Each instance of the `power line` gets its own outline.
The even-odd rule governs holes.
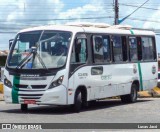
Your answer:
[[[160,21],[154,20],[150,20],[146,19],[134,18],[132,17],[127,19],[133,20],[142,21],[149,22],[160,23]]]
[[[24,22],[29,21],[31,22],[36,21],[50,21],[57,20],[55,21],[60,20],[64,21],[67,20],[76,20],[89,19],[100,19],[113,18],[113,16],[101,16],[99,17],[88,17],[74,18],[59,18],[45,19],[14,19],[11,21],[19,21],[17,22],[26,21]],[[8,22],[6,21],[0,20],[0,22]]]
[[[141,7],[141,8],[145,9],[154,10],[160,10],[160,9],[147,7]],[[132,5],[126,4],[120,4],[120,5],[133,7],[139,7],[139,6]]]
[[[120,22],[118,23],[121,23],[126,19],[128,18],[138,10],[150,0],[145,1],[141,6],[140,6],[131,13],[122,19],[118,21]]]
[[[43,8],[25,8],[25,11],[23,11],[24,9],[21,8],[17,8],[16,10],[19,10],[20,11],[20,10],[22,11],[25,12],[25,11],[35,11],[35,10],[38,10],[38,11],[43,12],[43,11],[58,10],[62,8],[49,8],[49,7],[48,8],[43,7]],[[10,11],[14,9],[9,8],[2,9],[6,11]],[[96,6],[96,9],[102,9],[102,6]],[[107,9],[104,10],[113,10],[113,8],[112,7],[108,7]],[[90,8],[84,8],[84,9],[90,9]],[[74,8],[73,10],[77,8]],[[40,10],[41,10],[41,11]]]
[[[65,19],[58,18],[42,19],[35,19],[37,20],[33,19],[14,19],[11,21],[17,24],[18,23],[16,22],[21,23],[21,25],[14,25],[14,27],[10,26],[12,27],[5,27],[5,25],[0,28],[1,30],[3,27],[3,30],[15,29],[19,28],[23,29],[21,28],[25,28],[21,26],[23,25],[22,24],[24,24],[24,26],[37,26],[37,24],[41,24],[42,21],[44,23],[45,21],[47,25],[47,22],[56,21],[63,21],[78,20],[87,20],[91,19],[96,20],[102,19],[113,18],[113,16],[109,15],[111,16],[107,16],[103,15],[105,16],[95,17],[86,17],[82,18],[84,17],[80,18],[63,18]],[[142,18],[134,18],[130,17],[132,18],[127,18],[131,20],[144,21],[149,22],[160,23],[160,21],[154,20],[142,19],[144,18],[140,19]],[[4,24],[10,23],[10,22],[1,19],[0,22],[1,23],[6,23]],[[41,13],[37,14],[39,13],[37,12],[36,11],[37,15],[41,15],[42,12],[41,10]],[[92,14],[90,14],[88,15],[96,16],[93,12]],[[142,6],[139,8],[148,8],[146,7],[142,7]],[[28,14],[30,15],[29,11]],[[31,16],[33,14],[32,12]],[[24,13],[26,16],[25,12]],[[34,25],[29,25],[32,24]],[[124,5],[123,3],[122,5]],[[137,7],[136,5],[135,7]]]
[[[12,5],[13,4],[17,5],[21,4],[24,5],[22,4],[31,5],[39,5],[39,4],[43,5],[47,5],[56,4],[52,2],[42,2],[38,3],[33,1],[31,3],[21,2],[16,3],[18,2],[12,2],[0,3],[0,5]],[[66,2],[65,1],[65,5],[71,4],[72,5],[77,4],[75,5],[80,4],[97,4],[97,2],[90,2],[92,3],[88,2],[84,1],[86,2],[80,1],[79,2],[77,1],[68,2],[70,1]],[[111,2],[103,1],[104,4],[110,4],[108,5],[112,4],[112,0],[109,1]]]
[[[25,12],[21,11],[23,12],[18,12],[16,13],[17,15],[23,13],[23,15],[52,15],[53,17],[54,13],[55,12],[46,12],[42,11],[32,12],[34,13],[30,12]],[[109,13],[113,13],[113,9],[111,10],[105,10],[105,13],[102,14]],[[88,15],[93,15],[98,12],[96,11],[94,11],[87,14]],[[7,14],[6,15],[10,14],[10,12],[4,12],[6,13],[0,12],[1,15]],[[73,13],[75,13],[74,10]],[[65,13],[65,12],[64,11],[64,13]]]
[[[23,22],[19,25],[14,25],[14,26],[12,25],[7,27],[3,26],[0,26],[0,29],[14,29],[18,27],[22,28],[26,26],[30,26],[31,27],[41,25],[43,24],[39,22],[46,22],[55,21],[55,22],[58,21],[65,21],[70,20],[68,21],[73,20],[83,20],[88,19],[86,20],[93,19],[98,20],[100,19],[113,18],[112,16],[105,17],[105,16],[103,17],[99,17],[85,18],[77,18],[63,19],[41,19],[35,20],[27,19],[23,20],[25,19],[22,20],[21,18],[21,21],[19,20],[16,21]],[[156,20],[147,19],[132,17],[128,18],[130,20],[143,21],[147,22],[160,23],[160,21]],[[26,22],[32,22],[32,25],[28,23],[27,25]],[[4,22],[6,21],[2,21],[0,22]],[[15,23],[14,21],[13,25]],[[43,23],[44,26],[45,23]],[[34,24],[33,22],[34,20]],[[46,24],[48,24],[47,22]]]

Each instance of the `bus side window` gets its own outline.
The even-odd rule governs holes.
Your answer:
[[[121,36],[112,36],[113,44],[113,54],[114,60],[115,62],[119,62],[122,61],[122,45]]]
[[[154,48],[153,39],[150,37],[142,37],[142,41],[143,51],[143,55],[142,53],[143,57],[143,60],[146,61],[150,60],[154,60]]]
[[[75,60],[76,62],[80,62],[80,58],[81,48],[81,40],[79,39],[77,39],[75,43]]]
[[[123,61],[127,61],[128,59],[128,48],[127,43],[126,36],[122,36],[122,51],[123,57]]]
[[[76,38],[75,43],[73,47],[71,59],[71,63],[85,63],[87,59],[87,48],[86,39],[77,39]]]
[[[110,62],[111,58],[110,60],[111,57],[110,56],[110,40],[109,36],[105,36],[107,35],[103,36],[103,50],[104,58],[104,62]]]
[[[92,38],[93,42],[93,49],[94,59],[94,63],[103,63],[104,62],[103,47],[103,41],[102,36],[97,35],[93,36],[93,40]]]
[[[132,61],[136,61],[137,59],[137,42],[136,37],[129,37],[129,42],[130,56],[130,60]]]
[[[86,63],[87,61],[87,56],[88,58],[87,51],[88,53],[87,46],[87,42],[86,38],[77,38],[79,39],[75,39],[75,42],[72,48],[71,58],[70,65],[70,74],[72,74],[75,70],[76,68]]]
[[[152,37],[152,41],[153,45],[152,44],[153,48],[153,56],[154,54],[153,59],[156,60],[157,58],[157,53],[156,48],[155,37]]]
[[[137,48],[138,56],[138,60],[141,61],[142,59],[142,48],[141,37],[137,37]]]

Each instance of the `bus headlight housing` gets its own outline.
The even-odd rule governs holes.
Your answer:
[[[5,77],[4,78],[4,85],[5,85],[10,88],[12,88],[12,85],[10,81]]]
[[[59,77],[57,80],[56,80],[51,83],[49,87],[49,89],[56,87],[62,84],[64,76]]]

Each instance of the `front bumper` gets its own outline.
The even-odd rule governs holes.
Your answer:
[[[16,94],[18,101],[16,103],[19,104],[25,104],[23,103],[27,100],[30,100],[35,101],[36,104],[40,104],[53,105],[66,105],[67,103],[67,88],[62,85],[59,86],[48,90],[43,90],[43,91],[41,90],[37,91],[39,90],[34,91],[36,90],[24,91],[16,91],[17,95]],[[15,103],[13,100],[13,96],[16,96],[12,94],[14,94],[13,89],[12,89],[8,87],[4,86],[4,99],[6,103]]]

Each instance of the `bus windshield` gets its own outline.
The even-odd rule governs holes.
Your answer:
[[[8,65],[10,68],[23,69],[32,69],[55,68],[59,68],[65,65],[69,46],[71,38],[71,32],[61,31],[50,31],[46,30],[48,31],[34,31],[19,33],[16,38],[10,50],[10,53],[8,61]]]

